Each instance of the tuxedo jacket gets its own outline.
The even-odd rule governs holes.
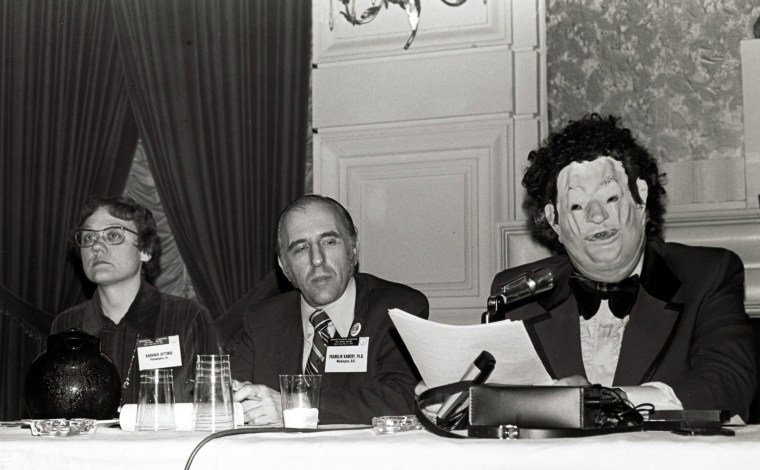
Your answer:
[[[740,415],[746,420],[757,382],[754,336],[744,306],[744,270],[740,258],[732,252],[721,248],[693,247],[652,238],[647,240],[641,277],[641,286],[625,330],[613,383],[614,386],[629,386],[651,381],[663,382],[671,387],[686,409],[724,409]],[[555,379],[575,374],[586,376],[581,351],[579,310],[568,282],[573,267],[567,255],[559,255],[501,272],[494,278],[492,294],[497,293],[503,284],[525,272],[542,266],[550,269],[554,274],[555,288],[518,304],[506,314],[509,319],[522,320],[547,371]]]
[[[387,281],[368,274],[357,272],[354,276],[357,288],[353,325],[358,323],[362,326],[358,336],[369,337],[367,371],[347,373],[323,373],[319,411],[320,424],[353,423],[371,424],[372,418],[385,415],[404,415],[413,413],[414,388],[419,379],[412,362],[388,315],[388,309],[397,308],[426,319],[429,313],[428,299],[421,293],[407,286]],[[267,386],[279,392],[279,374],[303,374],[304,335],[300,306],[300,291],[292,291],[249,307],[243,322],[244,332],[227,348],[230,353],[233,378]]]

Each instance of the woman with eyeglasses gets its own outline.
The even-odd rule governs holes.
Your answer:
[[[151,284],[159,274],[161,248],[155,221],[150,210],[128,197],[90,197],[82,207],[80,220],[73,237],[85,274],[97,287],[92,299],[61,312],[54,320],[51,333],[58,333],[75,327],[100,338],[102,351],[112,359],[118,369],[122,382],[122,403],[137,403],[139,380],[138,339],[154,339],[178,336],[182,365],[174,368],[174,389],[177,402],[192,402],[192,381],[196,354],[215,354],[219,353],[210,314],[207,309],[195,301],[163,293]]]

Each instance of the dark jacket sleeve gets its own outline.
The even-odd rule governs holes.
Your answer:
[[[385,293],[385,299],[373,299],[372,311],[366,327],[371,333],[370,342],[377,341],[376,346],[370,346],[368,370],[363,378],[356,377],[346,381],[345,386],[323,390],[320,405],[320,422],[325,424],[334,423],[354,423],[371,424],[372,418],[385,415],[404,415],[413,413],[414,395],[414,388],[418,381],[416,370],[386,311],[390,308],[398,308],[427,320],[429,313],[429,305],[426,297],[419,292],[409,289],[404,297],[396,290],[392,295],[393,299],[389,300],[389,292]]]
[[[713,275],[702,273],[713,280],[703,297],[695,318],[688,355],[689,369],[679,378],[668,382],[686,409],[724,409],[739,414],[746,419],[757,383],[755,339],[744,308],[744,275],[742,261],[731,251],[723,251],[723,255],[718,262],[712,264]]]
[[[231,339],[222,345],[223,352],[230,355],[232,378],[241,381],[252,381],[254,365],[254,349],[253,342],[250,335],[243,328]]]

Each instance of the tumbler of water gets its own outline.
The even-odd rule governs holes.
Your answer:
[[[171,369],[153,369],[151,370],[143,370],[140,375],[139,400],[137,409],[136,430],[141,431],[175,430],[173,380],[173,374]]]
[[[196,431],[209,431],[214,432],[234,428],[229,355],[198,355],[196,362],[194,393],[193,399]]]

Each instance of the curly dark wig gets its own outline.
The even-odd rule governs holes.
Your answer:
[[[548,204],[557,205],[557,178],[562,169],[574,162],[592,161],[601,156],[608,156],[621,162],[628,177],[628,186],[636,202],[642,203],[636,184],[636,178],[640,178],[648,184],[648,194],[646,205],[648,219],[646,227],[647,236],[657,236],[661,234],[665,210],[665,175],[660,173],[655,159],[648,151],[636,142],[629,129],[618,126],[618,118],[611,116],[606,118],[595,113],[584,116],[581,120],[571,121],[563,130],[551,134],[539,149],[530,152],[528,159],[529,163],[521,183],[526,189],[526,198],[523,205],[534,235],[549,248],[556,252],[564,252],[557,235],[551,227],[544,214],[544,207]]]
[[[138,235],[137,249],[151,255],[151,259],[142,265],[142,272],[145,280],[151,284],[157,278],[161,270],[160,264],[161,250],[160,240],[157,231],[157,226],[151,211],[137,202],[133,198],[126,196],[107,197],[97,196],[90,196],[83,205],[80,212],[80,218],[74,231],[82,227],[86,220],[96,211],[101,208],[105,208],[111,216],[124,220],[133,221],[137,229]],[[78,247],[75,253],[80,254]]]

